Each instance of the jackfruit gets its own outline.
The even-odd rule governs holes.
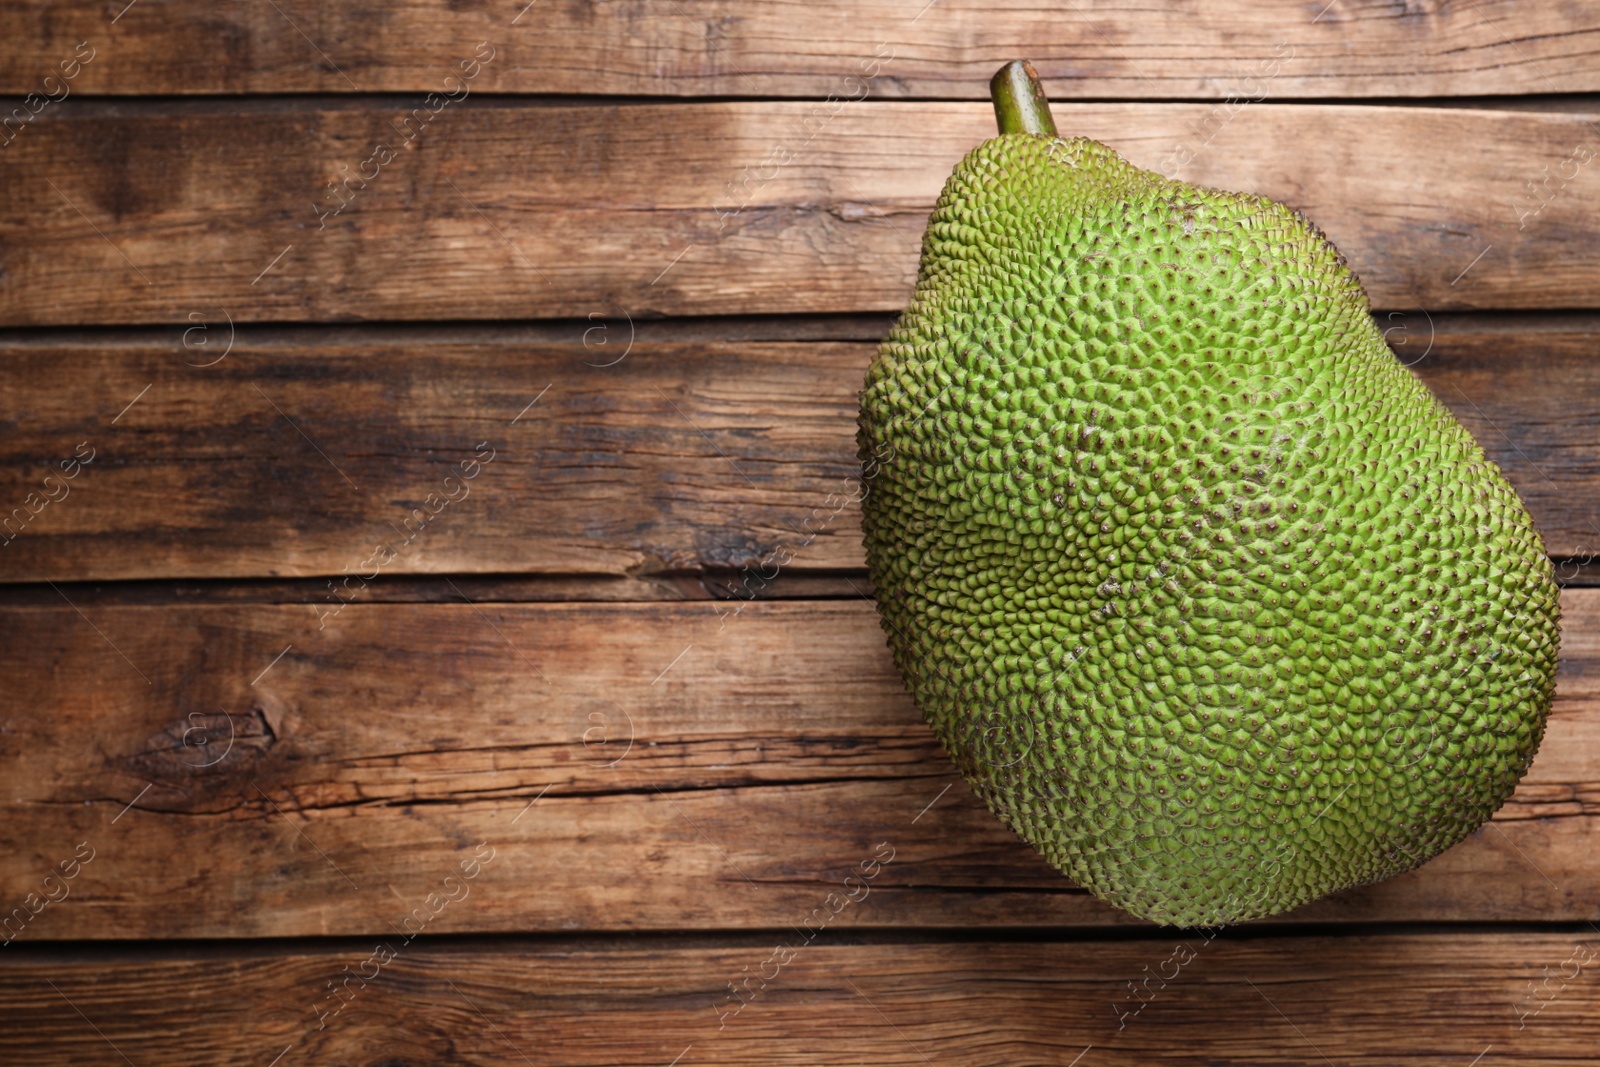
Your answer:
[[[1000,132],[958,163],[927,225],[914,297],[869,368],[861,398],[858,444],[869,480],[862,504],[867,561],[888,642],[907,687],[940,740],[986,805],[1057,868],[1106,901],[1154,922],[1209,927],[1262,917],[1412,869],[1479,827],[1508,797],[1536,753],[1553,693],[1558,650],[1558,589],[1540,536],[1512,487],[1471,436],[1385,346],[1360,283],[1327,238],[1298,212],[1262,197],[1201,188],[1135,167],[1098,142],[1058,137],[1030,66],[1009,64],[993,82]]]

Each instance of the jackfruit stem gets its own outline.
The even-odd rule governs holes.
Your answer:
[[[1053,137],[1058,135],[1043,88],[1036,70],[1028,60],[1015,60],[1002,67],[991,79],[990,90],[1000,134],[1023,133]]]

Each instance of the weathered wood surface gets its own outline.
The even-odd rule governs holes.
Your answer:
[[[0,680],[9,698],[0,738],[0,884],[21,895],[84,844],[91,851],[64,901],[46,906],[15,934],[18,940],[383,934],[482,841],[502,857],[478,882],[472,907],[447,910],[435,932],[778,929],[798,921],[884,842],[896,855],[872,881],[871,904],[840,918],[840,925],[941,927],[1101,925],[1133,921],[1067,883],[989,814],[959,779],[902,691],[869,603],[853,601],[734,604],[506,605],[502,604],[297,606],[10,608],[0,613]],[[1600,909],[1600,590],[1567,590],[1558,699],[1538,760],[1492,825],[1414,873],[1302,908],[1291,921],[1579,920]]]
[[[417,320],[898,310],[911,292],[923,222],[954,163],[993,132],[992,108],[980,103],[721,103],[571,106],[522,101],[468,101],[410,121],[410,109],[366,100],[313,108],[266,101],[147,105],[66,100],[25,128],[0,153],[0,173],[9,194],[0,205],[0,324],[168,323],[187,327],[190,315],[238,321]],[[1591,196],[1594,115],[1330,105],[1060,104],[1060,128],[1109,142],[1136,163],[1200,183],[1267,194],[1303,210],[1329,233],[1361,276],[1378,308],[1566,308],[1591,305],[1600,279],[1600,197]]]
[[[1173,932],[1150,940],[840,944],[828,929],[810,943],[788,929],[732,943],[429,943],[388,936],[389,960],[371,940],[321,948],[277,947],[224,957],[177,952],[154,957],[29,953],[0,969],[0,1053],[29,1065],[113,1063],[298,1067],[306,1063],[463,1064],[861,1064],[906,1065],[1072,1064],[1141,1067],[1153,1061],[1209,1067],[1331,1063],[1359,1066],[1591,1063],[1600,1032],[1595,1003],[1600,936],[1585,927],[1575,932],[1256,938]],[[453,907],[474,908],[475,891]],[[337,981],[348,999],[327,991]]]
[[[381,540],[397,547],[381,574],[523,574],[625,579],[630,598],[683,595],[642,581],[665,572],[720,572],[707,583],[749,597],[739,571],[792,549],[788,573],[862,567],[854,436],[858,388],[875,346],[861,342],[635,343],[626,321],[594,322],[587,345],[535,342],[487,328],[440,337],[385,340],[302,331],[258,342],[220,321],[157,341],[15,341],[0,347],[0,499],[0,581],[339,575],[361,569]],[[1536,320],[1382,313],[1378,319],[1395,350],[1469,427],[1526,499],[1553,555],[1583,559],[1600,554],[1600,465],[1592,445],[1600,418],[1588,400],[1600,390],[1600,323],[1587,315]],[[43,480],[86,441],[94,459],[70,480]],[[492,458],[473,479],[444,482],[484,441]],[[460,497],[416,527],[413,511],[453,490]]]
[[[547,1063],[1404,1064],[1589,1063],[1600,1043],[1600,589],[1566,589],[1558,701],[1535,766],[1493,823],[1418,871],[1216,939],[1140,925],[1059,877],[975,801],[903,692],[866,599],[852,485],[855,393],[877,335],[909,295],[923,221],[952,164],[993,130],[985,83],[1021,42],[1045,76],[1063,131],[1103,139],[1152,170],[1283,199],[1321,223],[1361,274],[1395,350],[1475,434],[1528,501],[1566,580],[1593,581],[1600,565],[1599,375],[1600,287],[1599,113],[1600,13],[1573,3],[1095,3],[1007,10],[969,0],[654,4],[22,1],[0,8],[0,298],[0,375],[0,584],[0,703],[0,1061],[39,1064]],[[61,498],[31,513],[26,502],[82,443],[94,451]],[[364,969],[379,942],[398,955],[344,1009],[328,983]],[[1433,107],[1291,103],[1430,96]],[[783,546],[800,549],[775,580],[751,568]],[[1416,932],[1392,923],[1527,923]],[[765,982],[775,944],[804,945]],[[478,59],[470,87],[446,79]]]
[[[272,4],[219,4],[202,0],[130,4],[26,0],[0,8],[0,31],[8,45],[0,65],[0,89],[18,95],[31,90],[85,39],[100,51],[72,84],[76,92],[135,94],[434,91],[480,41],[491,41],[499,53],[473,87],[480,92],[822,97],[869,93],[884,97],[986,98],[986,80],[1000,64],[1024,54],[1034,61],[1056,99],[1399,96],[1580,92],[1600,90],[1600,16],[1583,4],[1535,5],[1513,0],[1401,5],[1347,0],[1142,4],[1130,0],[1012,9],[972,0],[875,0],[819,3],[682,0],[663,4],[601,4],[396,2],[379,6],[277,0]]]

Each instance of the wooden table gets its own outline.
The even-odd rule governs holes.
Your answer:
[[[0,915],[0,1061],[23,1064],[1148,1064],[1574,1064],[1600,1061],[1600,515],[1600,299],[1600,9],[1519,2],[1068,4],[1027,9],[962,0],[789,3],[250,3],[17,1],[0,10],[0,82],[16,104],[0,135],[0,617]],[[856,389],[876,344],[911,291],[922,224],[954,161],[992,131],[987,75],[1023,54],[1044,73],[1062,131],[1104,139],[1143,167],[1286,200],[1325,227],[1363,278],[1393,348],[1476,435],[1528,502],[1563,578],[1563,659],[1554,714],[1534,768],[1493,823],[1415,873],[1222,934],[1154,928],[1103,905],[1058,876],[978,805],[901,691],[869,601],[851,486]]]

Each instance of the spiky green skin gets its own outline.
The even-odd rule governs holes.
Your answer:
[[[870,368],[862,398],[859,444],[871,478],[863,505],[867,558],[891,648],[909,689],[948,751],[991,809],[1060,869],[1107,901],[1155,922],[1211,926],[1279,913],[1336,890],[1380,880],[1416,866],[1477,828],[1505,801],[1535,754],[1553,691],[1558,649],[1558,593],[1542,542],[1519,498],[1469,434],[1387,350],[1358,282],[1323,235],[1290,209],[1261,198],[1202,189],[1136,169],[1099,143],[1011,134],[985,142],[954,170],[927,228],[915,297]]]

